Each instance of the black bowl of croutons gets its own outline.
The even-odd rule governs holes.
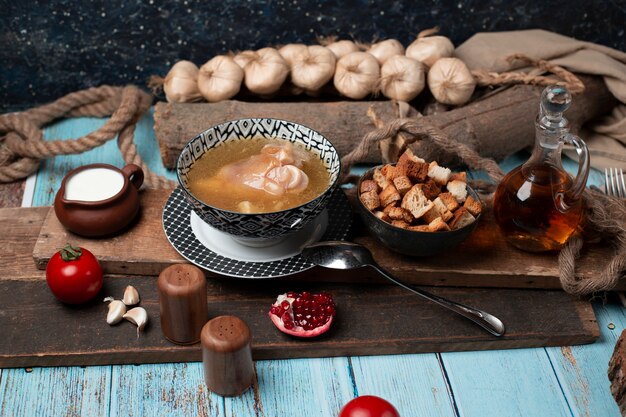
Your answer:
[[[467,185],[467,176],[465,172],[452,173],[450,169],[438,165],[435,161],[428,163],[408,150],[399,159],[397,163],[378,166],[371,169],[362,175],[357,185],[358,195],[358,211],[369,232],[388,248],[399,253],[412,256],[430,256],[449,249],[465,240],[474,230],[481,216],[482,204],[476,192]]]

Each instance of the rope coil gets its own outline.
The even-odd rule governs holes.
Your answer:
[[[145,185],[150,188],[173,188],[173,182],[152,172],[140,157],[133,142],[135,126],[142,115],[149,109],[152,100],[150,96],[134,86],[119,87],[103,86],[71,93],[51,103],[22,112],[0,115],[0,134],[5,134],[0,140],[0,182],[10,182],[25,178],[37,170],[41,160],[58,155],[78,154],[97,147],[117,136],[119,148],[126,163],[133,163],[141,167],[145,175]],[[102,127],[86,135],[76,139],[43,141],[43,127],[60,118],[71,117],[103,117],[111,115]]]

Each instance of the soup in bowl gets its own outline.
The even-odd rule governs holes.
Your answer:
[[[177,176],[182,190],[198,216],[210,226],[230,235],[240,243],[251,246],[267,246],[277,243],[315,219],[326,207],[339,178],[340,168],[339,155],[330,141],[319,133],[303,125],[283,120],[264,118],[253,118],[230,121],[212,127],[189,141],[183,149],[177,162]]]

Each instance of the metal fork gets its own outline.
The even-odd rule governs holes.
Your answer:
[[[605,168],[605,193],[610,196],[614,196],[622,198],[626,198],[626,181],[625,181],[623,169],[611,168]]]

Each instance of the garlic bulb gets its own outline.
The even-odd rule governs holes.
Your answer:
[[[400,101],[409,101],[415,98],[423,89],[425,84],[424,67],[421,62],[401,55],[396,55],[389,58],[381,67],[381,92],[388,98]]]
[[[468,68],[463,61],[457,58],[441,58],[435,62],[428,73],[428,85],[435,99],[441,103],[453,105],[461,105],[466,103],[472,96],[476,83],[475,79]]]
[[[192,102],[199,101],[203,98],[197,86],[198,72],[198,67],[190,61],[183,60],[176,63],[170,70],[164,80],[163,88],[168,102]]]
[[[231,98],[239,92],[244,76],[242,68],[229,56],[220,55],[213,58],[207,62],[200,68],[198,78],[198,88],[204,98],[210,102],[217,102]]]
[[[333,42],[327,45],[326,44],[326,48],[330,50],[334,54],[337,59],[339,59],[348,54],[354,52],[358,52],[359,48],[354,42],[347,40],[341,40],[339,41]]]
[[[325,47],[318,45],[307,46],[303,45],[304,48],[294,45],[287,52],[285,59],[289,64],[291,69],[291,80],[294,85],[309,91],[317,91],[333,77],[335,70],[336,59],[333,53]],[[285,47],[281,49],[281,55],[283,52]]]
[[[279,53],[275,49],[267,47],[256,51],[245,51],[236,55],[233,60],[244,70],[244,81],[247,88],[254,93],[264,95],[275,93],[282,85],[289,73],[289,68],[287,63]]]
[[[387,60],[393,56],[400,55],[404,55],[405,50],[402,44],[398,41],[394,39],[390,39],[375,43],[366,51],[375,57],[382,66]]]
[[[353,52],[342,57],[337,63],[334,78],[334,84],[336,89],[344,96],[354,99],[361,99],[375,92],[377,87],[380,71],[378,61],[371,54],[364,52]]]
[[[454,51],[454,44],[446,37],[437,35],[437,36],[420,36],[412,43],[407,48],[405,54],[408,57],[422,62],[428,67],[432,67],[439,58],[446,57],[451,57]]]
[[[287,44],[278,50],[279,53],[287,63],[291,69],[294,62],[299,59],[298,57],[306,53],[307,49],[307,45],[301,44]]]

